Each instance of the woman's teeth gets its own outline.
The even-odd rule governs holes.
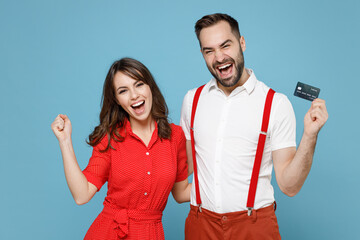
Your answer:
[[[136,103],[132,105],[130,106],[134,108],[137,107],[138,107],[144,103],[144,101],[143,101]]]

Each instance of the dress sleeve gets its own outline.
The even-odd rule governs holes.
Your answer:
[[[176,182],[179,182],[185,180],[188,176],[187,153],[186,155],[186,141],[184,133],[181,128],[182,127],[177,127],[179,133],[176,135],[180,135],[179,136],[177,140],[177,171]]]
[[[110,158],[110,149],[105,152],[100,152],[100,150],[104,150],[109,142],[106,135],[101,141],[100,143],[93,147],[93,150],[92,155],[87,166],[83,171],[84,174],[88,181],[89,182],[93,184],[97,187],[97,191],[99,191],[104,184],[108,179],[111,159]]]

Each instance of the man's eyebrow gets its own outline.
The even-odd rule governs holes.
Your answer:
[[[225,41],[221,44],[219,45],[222,47],[227,44],[230,43],[232,43],[232,40],[229,39]]]
[[[222,47],[227,44],[230,43],[232,43],[232,40],[228,39],[226,40],[222,43],[221,42],[220,47]],[[214,48],[208,47],[204,47],[203,46],[202,51],[208,50],[212,50]]]
[[[208,50],[212,50],[213,48],[208,47],[204,47],[203,46],[202,51]]]

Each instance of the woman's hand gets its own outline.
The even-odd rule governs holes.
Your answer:
[[[72,128],[70,120],[66,115],[60,114],[55,118],[55,119],[53,123],[51,124],[51,128],[57,138],[59,142],[71,139]]]
[[[97,191],[97,187],[91,183],[88,182],[85,176],[82,172],[77,162],[72,143],[71,138],[72,128],[71,123],[69,119],[66,115],[59,114],[51,125],[51,128],[57,138],[59,142],[63,160],[65,175],[69,188],[76,203],[80,205],[87,203],[95,194]]]

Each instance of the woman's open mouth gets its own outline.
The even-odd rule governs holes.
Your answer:
[[[131,105],[132,108],[136,114],[140,114],[144,112],[145,110],[145,100],[141,100],[143,101],[140,101],[136,103]]]

